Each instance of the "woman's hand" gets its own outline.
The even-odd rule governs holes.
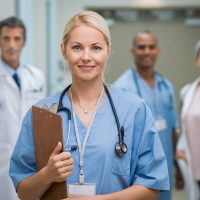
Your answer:
[[[180,169],[178,165],[176,168],[175,166],[175,180],[174,181],[175,187],[177,190],[181,190],[184,189],[184,180]]]
[[[181,159],[185,161],[187,164],[187,160],[185,152],[181,150],[176,150],[176,157],[177,159]]]
[[[67,152],[61,152],[62,148],[62,146],[61,142],[58,142],[58,143],[50,157],[47,164],[45,168],[46,174],[47,180],[48,178],[49,183],[56,182],[60,182],[65,181],[68,176],[71,175],[74,166],[73,164],[73,160],[71,156],[71,153]]]
[[[18,195],[20,199],[39,199],[48,189],[53,182],[58,182],[65,181],[68,176],[72,173],[73,167],[73,160],[70,153],[68,152],[61,152],[62,150],[62,145],[60,141],[55,148],[48,161],[47,165],[38,172],[32,176],[30,176],[24,179],[19,183],[17,191]]]
[[[186,156],[184,151],[180,150],[176,150],[176,159],[174,165],[175,163],[175,179],[174,184],[175,182],[175,188],[178,190],[184,189],[184,180],[181,170],[177,161],[177,159],[185,161],[186,165],[187,163],[187,161]]]

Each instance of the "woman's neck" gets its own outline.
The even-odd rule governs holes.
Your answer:
[[[85,107],[89,107],[97,102],[98,99],[100,95],[103,85],[102,80],[98,80],[100,81],[92,82],[79,81],[73,82],[72,80],[72,84],[71,89],[70,91],[73,98],[73,102],[76,103],[80,104],[80,105]]]
[[[74,110],[79,117],[79,118],[86,128],[88,128],[95,110],[95,109],[99,110],[102,104],[105,97],[105,92],[104,94],[102,79],[96,82],[92,81],[88,82],[84,81],[78,81],[72,82],[71,90],[69,90],[69,94],[73,107]],[[98,100],[100,102],[97,104]]]

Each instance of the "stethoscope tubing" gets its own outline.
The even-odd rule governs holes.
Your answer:
[[[142,98],[143,98],[142,95],[141,90],[139,86],[138,77],[137,79],[136,73],[134,69],[132,69],[133,77],[135,84],[138,96]],[[172,107],[173,102],[173,98],[171,93],[169,93],[170,97],[170,105],[164,105],[168,108],[171,109]],[[162,81],[167,90],[169,90],[169,88],[167,84],[166,84],[164,80]],[[162,89],[161,88],[161,84],[159,83],[158,86],[159,92],[160,94]],[[157,74],[159,74],[162,78],[162,75],[157,72],[154,73]],[[161,93],[160,95],[158,95],[162,97]]]
[[[121,124],[120,123],[118,115],[111,96],[109,91],[106,85],[106,84],[103,83],[103,84],[106,94],[108,97],[114,116],[117,128],[119,140],[117,144],[122,145],[122,146],[128,148],[124,142],[124,127],[119,125]],[[69,141],[70,133],[71,133],[70,129],[71,113],[70,109],[66,107],[63,106],[63,100],[64,96],[71,86],[71,84],[65,88],[62,92],[60,96],[59,101],[57,112],[65,112],[67,114],[68,120],[68,135],[67,140],[65,146],[66,147]],[[119,154],[116,149],[117,154],[120,156],[120,157],[127,152],[127,148],[126,150],[124,153],[123,153],[119,155]]]

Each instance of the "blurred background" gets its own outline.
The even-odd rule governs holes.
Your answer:
[[[72,15],[81,10],[92,10],[96,11],[105,17],[110,27],[112,42],[112,54],[106,69],[105,79],[107,83],[112,83],[119,75],[133,64],[133,61],[129,51],[131,47],[133,35],[138,31],[148,29],[156,33],[158,37],[159,45],[161,49],[161,54],[156,65],[156,69],[162,74],[166,76],[173,84],[176,92],[176,100],[178,111],[180,106],[179,93],[182,86],[189,82],[194,80],[198,75],[195,65],[194,47],[196,43],[200,38],[200,0],[107,0],[96,1],[92,0],[0,0],[0,20],[7,17],[15,15],[19,17],[25,22],[27,30],[27,43],[24,49],[22,58],[24,62],[34,65],[42,70],[46,77],[47,95],[51,95],[58,91],[63,89],[71,80],[70,75],[60,53],[60,45],[65,24]],[[185,200],[185,195],[184,191],[179,192],[175,190],[174,197],[175,200]]]

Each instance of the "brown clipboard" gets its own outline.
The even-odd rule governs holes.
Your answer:
[[[32,106],[32,114],[33,130],[34,134],[35,154],[37,171],[44,167],[47,163],[49,159],[50,156],[57,145],[59,141],[63,144],[62,123],[62,119],[60,116],[53,113],[47,110]],[[67,197],[67,192],[66,181],[62,181],[64,182],[54,182],[50,187],[40,199],[41,200],[58,200],[63,199]]]

